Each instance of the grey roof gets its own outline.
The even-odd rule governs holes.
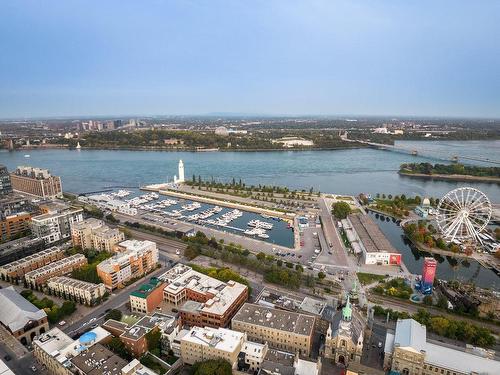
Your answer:
[[[337,312],[334,316],[331,324],[332,336],[335,337],[339,335],[352,337],[351,338],[354,344],[356,344],[364,330],[365,326],[364,320],[360,313],[354,309],[352,311],[352,316],[351,320],[349,324],[341,325],[342,319],[342,310]]]
[[[411,348],[420,353],[422,350],[426,350],[426,327],[423,325],[412,319],[404,319],[402,320],[398,320],[396,327],[394,342],[394,345],[398,345],[400,347],[406,347]]]
[[[483,375],[495,375],[500,374],[500,362],[490,358],[486,358],[442,345],[426,342],[426,355],[425,362],[429,364],[456,371],[462,373],[475,373]]]
[[[37,321],[47,317],[46,313],[43,310],[39,309],[23,297],[15,290],[13,286],[11,286],[0,290],[0,322],[7,327],[13,332],[20,330],[30,321]]]

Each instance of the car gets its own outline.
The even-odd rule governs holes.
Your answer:
[[[58,324],[59,326],[63,326],[67,323],[63,320],[59,322]]]
[[[382,346],[382,342],[378,342],[378,348],[381,348]]]
[[[5,355],[4,358],[5,361],[10,361],[12,359],[10,355]]]
[[[37,368],[33,365],[32,367],[31,365],[31,370],[34,372],[38,371],[37,370]]]
[[[92,322],[96,321],[96,318],[94,317],[90,319],[89,323],[94,323]]]
[[[180,251],[178,250],[176,250],[176,255],[180,255]]]
[[[332,252],[330,251],[328,251],[328,254],[332,255]]]
[[[99,324],[95,323],[93,324],[92,324],[91,328],[94,329],[98,327],[98,325]]]

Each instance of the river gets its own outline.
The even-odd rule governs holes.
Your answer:
[[[181,152],[106,150],[58,150],[0,151],[0,163],[12,169],[19,165],[29,165],[51,169],[53,174],[62,176],[64,190],[79,193],[99,190],[112,186],[134,186],[171,180],[176,173],[179,159],[183,159],[187,178],[193,175],[227,181],[233,178],[241,179],[248,184],[273,184],[308,190],[311,186],[317,191],[345,194],[371,193],[402,194],[440,197],[450,190],[459,186],[473,186],[484,192],[493,202],[500,203],[500,186],[495,184],[423,180],[400,176],[396,174],[402,162],[444,162],[438,158],[458,154],[500,160],[500,141],[474,141],[462,142],[429,141],[425,142],[397,142],[405,147],[424,148],[428,154],[436,157],[414,156],[402,153],[372,149],[358,149],[323,151],[220,152]],[[26,159],[25,154],[31,155]]]

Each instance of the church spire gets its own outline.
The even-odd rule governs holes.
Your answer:
[[[352,317],[352,309],[350,301],[350,297],[351,296],[347,295],[347,299],[346,304],[343,308],[342,311],[342,319],[345,321],[351,321]]]

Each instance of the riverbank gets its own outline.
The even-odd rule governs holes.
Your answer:
[[[328,148],[310,147],[277,148],[222,148],[209,148],[187,147],[173,147],[145,146],[98,146],[94,147],[90,146],[82,146],[79,150],[87,150],[104,151],[108,150],[121,151],[154,151],[177,152],[263,152],[286,151],[324,151],[347,150],[356,149],[371,148],[371,146],[366,146],[362,144],[352,146],[348,145]],[[75,149],[75,147],[65,145],[53,148]],[[50,147],[46,147],[45,148],[50,149]]]
[[[500,184],[500,178],[494,177],[481,176],[459,175],[451,174],[453,175],[433,174],[432,175],[417,173],[411,173],[399,171],[399,175],[406,177],[421,179],[426,179],[447,181],[464,182],[476,182],[489,183]]]

